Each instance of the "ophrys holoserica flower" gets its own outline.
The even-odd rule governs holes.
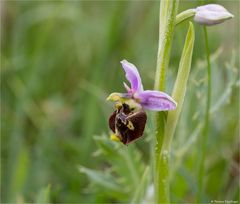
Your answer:
[[[147,118],[146,114],[145,109],[155,111],[166,111],[175,109],[177,105],[175,101],[166,93],[154,90],[146,90],[144,91],[140,76],[137,68],[126,60],[122,60],[121,63],[126,75],[127,80],[130,82],[130,87],[125,83],[124,83],[127,93],[111,93],[107,99],[116,102],[115,108],[117,108],[110,117],[109,120],[109,127],[114,133],[111,138],[115,140],[121,141],[123,144],[127,144],[142,136],[145,126]]]

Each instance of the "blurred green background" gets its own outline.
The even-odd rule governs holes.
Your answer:
[[[120,62],[124,58],[135,64],[139,69],[145,89],[153,89],[157,53],[158,39],[159,1],[1,1],[1,178],[1,203],[43,202],[60,203],[96,203],[131,202],[140,203],[140,197],[146,203],[150,202],[153,195],[151,191],[154,131],[152,113],[148,114],[148,121],[144,137],[128,147],[109,141],[108,117],[113,110],[113,104],[104,100],[112,92],[124,92],[122,81],[126,81]],[[236,17],[222,24],[208,28],[211,53],[212,75],[212,100],[208,148],[205,164],[206,170],[204,178],[204,195],[206,200],[239,200],[239,194],[239,33],[239,1],[210,1],[224,6]],[[195,198],[198,190],[197,177],[202,125],[203,125],[206,99],[206,68],[205,51],[202,26],[195,24],[196,36],[192,66],[184,108],[173,143],[171,178],[171,198],[174,203],[196,202]],[[167,93],[171,93],[188,25],[186,21],[175,28],[170,67],[167,74]],[[179,12],[200,5],[198,1],[180,1]]]

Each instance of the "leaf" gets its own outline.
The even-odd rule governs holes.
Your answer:
[[[146,179],[149,178],[148,169],[144,164],[142,157],[139,151],[134,144],[126,146],[121,143],[114,142],[109,139],[105,134],[101,136],[95,136],[94,138],[99,148],[100,155],[104,160],[105,163],[107,161],[108,171],[103,172],[96,170],[89,169],[85,167],[80,167],[80,171],[88,176],[91,182],[96,185],[96,190],[102,193],[106,193],[109,199],[117,198],[123,202],[129,202],[129,199],[133,197],[138,200],[141,198],[145,188],[147,188]]]
[[[105,136],[101,136],[103,137],[95,137],[97,143],[102,153],[107,159],[107,160],[112,167],[113,171],[119,176],[126,182],[125,184],[127,187],[135,189],[138,185],[141,177],[144,171],[143,161],[141,159],[141,155],[137,148],[136,148],[134,144],[131,144],[127,146],[123,145],[120,143],[115,142],[108,140],[110,139]]]
[[[109,190],[119,192],[123,191],[122,190],[122,189],[118,184],[114,182],[115,179],[108,174],[105,174],[101,172],[84,167],[80,166],[79,169],[80,172],[86,174],[91,180],[93,182],[98,185],[99,185],[105,189],[105,190]]]
[[[172,96],[173,98],[178,104],[176,109],[172,111],[169,111],[167,119],[167,121],[165,129],[165,134],[164,138],[167,138],[165,147],[169,147],[170,144],[174,133],[176,128],[177,123],[182,109],[185,96],[186,92],[187,83],[191,67],[193,49],[194,45],[195,34],[193,25],[190,21],[188,32],[185,40],[185,44],[183,50],[179,66],[176,82],[175,82],[173,91]]]
[[[14,166],[15,167],[11,170],[13,171],[12,177],[10,181],[12,183],[10,183],[12,194],[11,196],[13,197],[22,192],[24,188],[24,184],[25,184],[28,173],[29,165],[29,154],[26,148],[22,148],[18,153]]]
[[[136,189],[133,197],[131,201],[131,204],[135,204],[136,202],[136,204],[141,203],[141,202],[143,199],[145,195],[145,192],[147,188],[149,181],[149,176],[150,170],[149,166],[146,166],[145,170],[142,177],[137,189]]]
[[[46,187],[41,189],[38,194],[37,197],[36,201],[35,203],[39,204],[43,203],[41,204],[49,203],[49,197],[50,189],[50,185],[49,185]]]

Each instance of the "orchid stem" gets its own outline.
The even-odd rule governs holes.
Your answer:
[[[196,9],[189,9],[187,10],[182,12],[177,15],[176,18],[175,25],[177,25],[183,22],[192,17],[196,14]]]
[[[157,62],[155,82],[155,89],[162,91],[164,91],[165,87],[165,79],[166,71],[168,67],[170,56],[170,52],[171,48],[176,16],[177,15],[178,1],[180,0],[165,0],[160,2],[159,37],[159,42]],[[164,138],[164,128],[167,116],[166,112],[160,112],[156,114],[156,137],[155,160],[155,176],[154,180],[155,184],[155,201],[157,204],[164,203],[166,204],[170,202],[169,195],[169,155],[162,149],[162,145]]]
[[[210,54],[208,42],[208,35],[206,26],[204,26],[203,29],[204,33],[205,45],[206,52],[207,66],[207,99],[206,104],[205,119],[205,123],[203,131],[203,135],[201,147],[201,156],[199,165],[198,178],[198,194],[197,196],[198,202],[202,202],[203,200],[203,178],[205,169],[204,162],[205,164],[206,150],[208,141],[209,125],[210,108],[211,100],[211,71]]]

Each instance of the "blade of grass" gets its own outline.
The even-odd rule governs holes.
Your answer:
[[[149,178],[149,174],[150,170],[149,166],[146,166],[145,170],[142,176],[140,183],[138,184],[138,188],[137,188],[131,201],[131,204],[140,203],[141,203],[142,200],[145,194],[145,190],[147,189]]]
[[[37,196],[36,202],[35,202],[36,204],[41,203],[49,203],[49,197],[50,189],[50,185],[48,185],[48,186],[40,190]]]

